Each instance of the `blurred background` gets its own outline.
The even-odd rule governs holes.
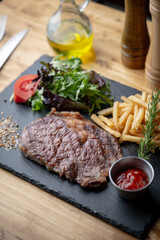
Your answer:
[[[122,11],[126,10],[124,8],[124,4],[125,0],[93,0],[91,1],[106,5],[111,7],[116,8]],[[147,15],[149,19],[151,16],[149,10],[149,0],[145,0],[148,2],[147,7]]]
[[[126,0],[93,0],[91,1],[106,5],[111,7],[116,8],[122,11],[124,11],[124,1]],[[149,0],[145,0],[148,1],[147,11],[147,15],[150,19],[151,16],[149,10]],[[1,1],[3,0],[0,0]]]

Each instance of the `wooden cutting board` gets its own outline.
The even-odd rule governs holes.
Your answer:
[[[160,152],[158,151],[153,155],[151,156],[150,161],[155,171],[155,178],[151,187],[146,195],[140,200],[136,202],[128,202],[119,198],[115,190],[109,181],[105,187],[96,189],[85,189],[76,184],[70,182],[64,178],[59,178],[57,174],[49,172],[43,167],[26,158],[19,150],[20,149],[6,151],[4,148],[0,148],[0,166],[21,178],[58,197],[91,214],[129,233],[138,238],[144,238],[147,234],[158,215],[160,203],[160,188],[159,184],[160,170]],[[0,95],[0,112],[4,112],[4,117],[12,115],[14,121],[16,121],[19,125],[20,134],[25,125],[40,117],[45,116],[46,112],[41,113],[37,112],[32,112],[30,107],[26,105],[7,102],[4,102],[4,98],[9,99],[13,91],[14,81]],[[120,100],[121,95],[129,96],[138,92],[137,90],[113,81],[106,79],[106,81],[110,81],[113,95],[115,100]],[[48,56],[44,55],[39,59],[21,75],[30,74],[36,74],[37,69],[41,67],[40,61],[48,62],[52,59]],[[122,146],[122,151],[124,156],[137,155],[137,144],[125,143]]]

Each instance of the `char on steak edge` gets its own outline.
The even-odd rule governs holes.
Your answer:
[[[23,130],[20,140],[20,149],[24,154],[27,157],[41,164],[46,166],[47,170],[57,172],[60,177],[64,176],[71,181],[79,183],[83,187],[96,187],[105,182],[108,175],[110,166],[117,160],[122,157],[121,150],[116,138],[107,132],[103,130],[83,117],[79,112],[56,112],[56,108],[53,108],[48,116],[36,120],[27,125]]]

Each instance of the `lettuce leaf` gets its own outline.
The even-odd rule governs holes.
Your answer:
[[[109,82],[106,83],[100,75],[93,71],[85,71],[81,69],[81,58],[60,59],[62,57],[58,56],[49,63],[42,62],[43,66],[39,72],[38,70],[38,78],[36,79],[41,79],[38,89],[35,94],[30,100],[33,110],[40,110],[44,108],[44,105],[51,107],[54,107],[58,110],[82,110],[87,111],[90,113],[96,109],[101,109],[103,104],[111,106],[113,102],[111,95],[110,84]]]
[[[42,88],[38,90],[39,89],[37,89],[34,95],[28,100],[28,104],[31,104],[33,112],[34,111],[40,111],[44,109],[45,107],[45,106],[43,102],[44,98],[43,95],[43,91],[44,89]]]

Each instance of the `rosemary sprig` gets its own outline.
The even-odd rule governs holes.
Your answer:
[[[138,157],[148,160],[150,156],[150,152],[156,148],[157,146],[155,145],[153,140],[155,133],[157,126],[156,128],[156,123],[154,122],[155,118],[160,111],[157,106],[160,101],[160,88],[158,91],[153,94],[153,91],[152,94],[152,102],[151,100],[148,104],[148,114],[147,119],[145,123],[146,123],[146,128],[144,129],[143,127],[144,137],[144,141],[142,138],[139,145],[138,153]]]

